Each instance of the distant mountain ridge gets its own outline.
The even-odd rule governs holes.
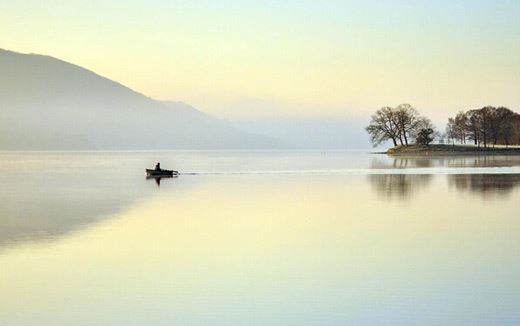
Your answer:
[[[279,142],[272,138],[243,131],[227,122],[207,115],[182,102],[163,102],[152,99],[121,84],[103,77],[89,70],[49,56],[33,54],[24,54],[0,49],[0,149],[18,150],[103,149],[245,149],[278,147]]]

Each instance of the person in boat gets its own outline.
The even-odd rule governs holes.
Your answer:
[[[156,172],[157,171],[160,171],[161,170],[160,163],[161,162],[158,162],[155,167]]]

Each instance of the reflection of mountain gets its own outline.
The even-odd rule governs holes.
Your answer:
[[[492,195],[503,195],[511,193],[516,188],[520,187],[520,175],[512,174],[472,174],[468,175],[448,175],[448,180],[450,187],[455,187],[456,190],[461,191],[468,191],[485,196]]]
[[[373,188],[382,198],[390,200],[395,199],[407,199],[419,190],[428,186],[434,175],[422,174],[424,175],[400,174],[382,174],[380,175],[368,175],[368,179]]]
[[[25,153],[5,152],[0,154],[0,249],[14,245],[26,243],[36,243],[55,239],[91,226],[124,210],[129,206],[156,194],[158,190],[154,180],[146,180],[144,173],[144,166],[157,156],[166,157],[158,153],[144,154],[113,153],[101,152]],[[169,179],[161,183],[161,193],[178,187],[180,180]]]
[[[25,242],[38,242],[53,239],[96,222],[105,216],[115,213],[144,194],[140,193],[135,186],[120,178],[113,178],[113,188],[107,186],[106,180],[80,173],[63,175],[62,178],[52,178],[42,175],[31,175],[26,178],[22,175],[1,178],[0,203],[0,248]],[[118,191],[122,188],[126,189],[124,192]]]

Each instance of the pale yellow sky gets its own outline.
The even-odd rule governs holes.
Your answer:
[[[230,118],[334,116],[364,116],[382,106],[409,102],[433,118],[442,117],[455,111],[488,105],[504,105],[516,110],[520,108],[520,5],[518,1],[430,1],[388,1],[383,4],[372,0],[362,4],[352,1],[289,1],[281,3],[277,1],[224,1],[216,3],[208,1],[179,2],[175,1],[45,1],[30,0],[22,3],[0,3],[0,47],[26,53],[31,52],[51,55],[87,68],[154,98],[187,102],[210,114]]]

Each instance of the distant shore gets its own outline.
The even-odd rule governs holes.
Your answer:
[[[457,145],[433,144],[428,146],[418,145],[398,146],[391,148],[386,151],[386,154],[397,156],[403,156],[407,155],[418,156],[438,156],[442,155],[446,156],[453,155],[520,155],[520,147],[516,146],[512,147],[499,146],[479,147],[475,145]]]

